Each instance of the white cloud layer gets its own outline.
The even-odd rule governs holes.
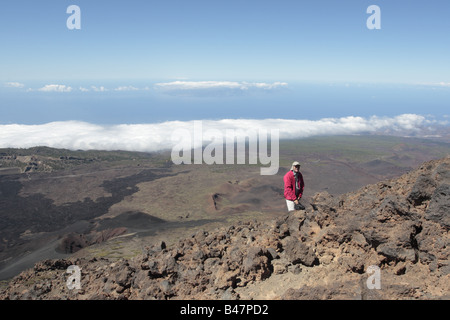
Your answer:
[[[189,90],[195,90],[215,88],[222,88],[235,89],[248,90],[249,88],[253,88],[272,89],[280,87],[284,87],[288,85],[286,82],[276,82],[272,83],[254,82],[252,83],[246,82],[220,81],[175,81],[171,82],[161,83],[156,83],[155,86],[162,88]]]
[[[91,89],[95,92],[104,92],[109,91],[108,89],[103,86],[98,87],[96,86],[91,86]]]
[[[139,89],[130,85],[131,86],[120,86],[114,89],[116,91],[138,91]]]
[[[148,91],[149,89],[149,87],[142,88],[138,88],[131,85],[127,85],[129,86],[120,86],[113,89],[112,90],[117,92],[136,91]],[[103,86],[92,86],[89,88],[83,87],[79,87],[79,91],[84,92],[91,92],[89,91],[98,92],[107,92],[111,90]]]
[[[188,92],[192,93],[213,92],[220,92],[224,90],[238,92],[245,92],[251,90],[265,90],[265,91],[283,88],[287,87],[289,83],[283,82],[266,83],[262,82],[246,82],[224,81],[175,81],[169,82],[157,83],[154,85],[155,89],[165,92],[172,93],[184,93]]]
[[[157,83],[151,86],[147,86],[139,88],[132,85],[122,85],[115,88],[108,88],[102,85],[97,86],[93,85],[89,86],[80,86],[76,88],[62,84],[47,84],[42,87],[37,89],[33,88],[29,88],[25,91],[31,92],[35,91],[44,92],[102,92],[114,91],[116,92],[139,91],[145,91],[156,90],[162,92],[171,94],[184,93],[202,94],[209,93],[220,93],[225,91],[230,92],[247,92],[252,90],[269,91],[287,87],[289,83],[283,82],[275,82],[271,83],[259,82],[246,82],[224,81],[174,81],[172,82],[165,82]],[[6,82],[3,86],[13,88],[25,88],[24,84],[17,82]]]
[[[23,88],[25,85],[21,83],[17,82],[7,82],[6,84],[5,82],[5,87],[12,88]]]
[[[195,121],[175,121],[153,124],[136,124],[100,125],[76,121],[65,121],[36,125],[8,124],[0,126],[0,147],[26,148],[36,146],[45,146],[75,150],[79,149],[86,150],[92,149],[107,150],[148,151],[169,150],[178,142],[172,140],[174,132],[179,129],[185,129],[193,135]],[[319,135],[332,135],[383,132],[391,131],[399,133],[405,130],[414,131],[424,127],[436,125],[436,120],[431,120],[421,115],[409,114],[405,114],[389,118],[376,117],[366,118],[357,117],[329,118],[314,121],[308,120],[268,119],[263,120],[247,119],[241,119],[207,120],[201,121],[203,132],[218,130],[224,135],[227,129],[245,132],[249,129],[258,130],[264,130],[279,129],[280,139],[302,138]]]
[[[50,85],[46,85],[38,90],[38,91],[45,92],[70,92],[72,91],[72,87],[64,85],[56,84],[48,84]]]

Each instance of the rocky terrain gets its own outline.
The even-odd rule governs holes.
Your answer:
[[[206,232],[198,231],[190,237],[168,246],[162,241],[149,244],[142,254],[129,259],[112,260],[103,258],[76,258],[45,260],[15,277],[0,293],[0,299],[450,299],[449,227],[450,223],[450,157],[439,160],[426,162],[417,169],[394,179],[382,181],[339,196],[321,192],[312,196],[306,210],[280,214],[278,218],[269,222],[244,222]],[[81,289],[68,290],[67,281],[70,276],[66,271],[71,264],[81,268]],[[380,289],[370,289],[367,284],[372,266],[380,267]]]
[[[450,144],[425,139],[363,135],[359,136],[333,136],[280,141],[280,167],[277,175],[260,177],[259,166],[237,165],[172,165],[170,152],[151,153],[92,150],[72,150],[37,147],[26,149],[0,148],[0,285],[41,260],[65,258],[76,253],[78,257],[130,258],[140,253],[147,244],[162,240],[169,246],[201,229],[209,232],[220,226],[231,226],[238,222],[256,219],[260,222],[271,220],[280,215],[286,208],[283,196],[283,176],[294,159],[300,161],[307,186],[304,196],[306,202],[318,192],[326,191],[336,196],[382,180],[400,176],[426,161],[444,157],[450,153]],[[177,190],[178,198],[172,202],[174,186],[183,186]]]

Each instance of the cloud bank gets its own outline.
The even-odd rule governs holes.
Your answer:
[[[73,92],[77,91],[82,92],[104,92],[113,91],[117,92],[134,91],[146,91],[155,90],[162,93],[175,94],[181,92],[185,93],[202,94],[210,92],[248,92],[253,90],[266,91],[266,92],[288,87],[288,83],[284,82],[275,82],[271,83],[259,82],[247,82],[225,81],[173,81],[171,82],[164,82],[156,83],[152,85],[139,88],[132,85],[122,85],[115,88],[108,88],[102,85],[98,86],[93,85],[89,86],[80,86],[77,88],[72,88],[71,86],[64,84],[47,84],[40,88],[26,88],[28,92],[36,91],[43,92]],[[25,84],[18,82],[6,82],[3,87],[12,88],[24,88]]]
[[[0,125],[0,147],[27,148],[37,146],[44,146],[77,150],[115,150],[138,151],[146,152],[164,150],[169,150],[178,142],[173,140],[173,133],[179,129],[187,130],[193,134],[195,121],[173,121],[151,124],[135,124],[101,125],[76,121],[65,121],[36,125],[10,124]],[[394,117],[375,117],[365,118],[359,117],[327,118],[315,121],[309,120],[267,119],[262,120],[248,119],[201,120],[203,132],[210,130],[218,130],[224,134],[228,130],[233,130],[245,132],[249,129],[257,130],[264,130],[279,129],[280,139],[286,139],[303,138],[320,135],[339,135],[365,133],[388,132],[418,131],[436,124],[436,120],[429,119],[421,115],[409,114],[405,114]]]
[[[64,85],[56,84],[48,84],[50,85],[45,85],[44,87],[37,89],[38,91],[45,92],[70,92],[73,90],[72,87]]]
[[[194,90],[215,89],[219,88],[232,89],[248,90],[252,88],[267,89],[273,89],[281,87],[284,87],[288,85],[286,82],[276,82],[272,83],[254,82],[253,83],[247,82],[220,81],[172,81],[174,82],[156,83],[155,85],[156,87],[174,90]]]
[[[6,82],[4,86],[8,88],[23,88],[25,85],[23,83],[15,82]]]
[[[262,91],[266,92],[273,91],[278,89],[287,88],[288,83],[284,82],[265,83],[263,82],[246,82],[224,81],[175,81],[171,82],[156,83],[154,87],[157,91],[168,94],[175,95],[198,95],[205,96],[203,95],[232,94],[239,94],[253,92],[258,92]]]
[[[107,87],[104,85],[92,85],[72,86],[65,84],[46,84],[39,88],[27,87],[24,83],[18,82],[7,82],[3,83],[3,88],[11,88],[22,89],[28,92],[48,92],[46,93],[59,92],[71,93],[76,92],[95,92],[99,93],[112,92],[121,92],[152,91],[170,95],[180,95],[184,96],[189,95],[195,96],[228,95],[239,95],[247,93],[260,92],[276,92],[290,87],[288,83],[279,81],[270,83],[266,82],[226,81],[199,81],[177,80],[178,81],[160,82],[139,87],[129,84],[123,84],[111,87]],[[428,87],[435,89],[450,89],[450,82],[432,82],[424,83],[408,84],[409,86]],[[344,87],[351,87],[351,84],[346,83]],[[356,84],[356,86],[368,85],[366,84]],[[329,86],[336,85],[329,82]]]

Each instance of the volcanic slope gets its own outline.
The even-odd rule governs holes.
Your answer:
[[[426,139],[362,135],[358,136],[339,136],[280,141],[280,167],[277,175],[261,177],[259,165],[172,165],[170,152],[148,153],[113,151],[74,151],[41,147],[26,149],[0,149],[0,280],[8,280],[41,260],[67,257],[125,259],[141,254],[148,243],[163,241],[170,246],[198,231],[210,231],[218,227],[234,225],[240,221],[253,221],[266,222],[284,213],[286,208],[283,192],[283,175],[288,171],[293,160],[301,161],[306,185],[303,201],[307,206],[317,192],[326,191],[334,196],[405,173],[424,161],[441,158],[450,153],[450,144]]]
[[[418,169],[396,178],[365,186],[353,192],[333,196],[326,192],[315,193],[307,209],[286,214],[267,222],[245,222],[215,229],[209,232],[199,231],[169,247],[163,242],[149,244],[144,253],[129,259],[111,260],[103,258],[73,258],[41,261],[9,282],[8,287],[0,292],[0,299],[300,299],[448,299],[450,278],[449,244],[450,174],[450,156],[443,159],[425,162]],[[69,276],[65,270],[71,265],[78,265],[82,270],[81,289],[68,290],[66,283]],[[370,289],[368,269],[379,269],[380,289]]]

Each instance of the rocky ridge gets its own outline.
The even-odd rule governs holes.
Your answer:
[[[449,225],[450,197],[450,157],[443,159],[424,163],[420,168],[398,178],[381,182],[338,197],[322,192],[313,196],[306,210],[282,215],[270,223],[252,222],[223,227],[210,232],[201,231],[169,248],[162,242],[150,246],[140,255],[134,258],[115,261],[100,258],[88,259],[73,258],[41,261],[9,282],[8,286],[0,291],[0,299],[265,299],[450,299]],[[66,271],[71,264],[81,268],[81,289],[68,290],[67,282],[70,276]],[[379,267],[381,289],[369,289],[367,283],[371,266]]]

